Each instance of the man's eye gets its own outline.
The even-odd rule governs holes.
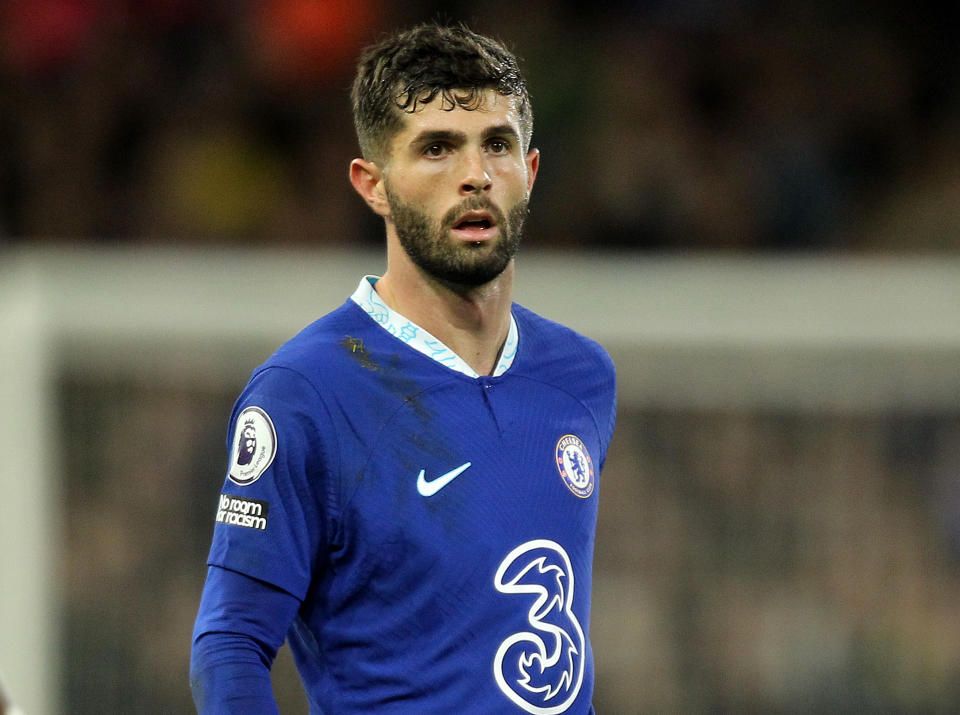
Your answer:
[[[489,151],[494,154],[498,154],[507,153],[509,150],[509,144],[505,141],[496,139],[489,142],[488,147]]]
[[[442,144],[437,143],[426,146],[424,150],[424,154],[431,157],[437,157],[441,156],[445,153],[446,147]]]

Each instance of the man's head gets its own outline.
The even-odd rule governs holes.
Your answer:
[[[481,104],[485,90],[491,89],[502,95],[513,99],[521,122],[523,151],[528,150],[532,133],[533,115],[525,81],[520,72],[516,58],[501,44],[461,26],[444,26],[424,24],[390,37],[368,48],[361,56],[351,95],[355,129],[364,159],[383,165],[388,160],[390,139],[402,128],[403,113],[411,113],[440,96],[446,108],[475,109]]]
[[[403,32],[367,50],[361,59],[353,89],[354,117],[364,158],[352,161],[350,175],[353,186],[375,212],[386,219],[389,273],[398,249],[424,274],[449,285],[480,286],[494,280],[508,268],[519,246],[529,197],[539,165],[539,151],[529,148],[532,129],[530,102],[514,57],[498,43],[461,27],[451,28],[428,25]]]

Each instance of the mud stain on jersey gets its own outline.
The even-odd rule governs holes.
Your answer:
[[[400,360],[398,354],[392,354],[390,358],[388,367],[386,371],[387,385],[391,392],[404,401],[413,412],[420,420],[425,422],[431,419],[432,415],[423,404],[420,398],[423,387],[414,380],[403,376],[400,366]]]
[[[340,345],[346,349],[351,357],[352,357],[364,368],[373,371],[378,371],[380,367],[370,354],[364,345],[363,340],[348,335],[340,341]]]
[[[389,356],[389,364],[383,368],[366,348],[362,339],[347,335],[338,342],[358,364],[365,369],[380,373],[384,378],[387,389],[405,402],[420,419],[425,421],[430,419],[431,415],[424,407],[418,397],[423,388],[415,381],[402,375],[400,368],[399,356],[395,354]]]

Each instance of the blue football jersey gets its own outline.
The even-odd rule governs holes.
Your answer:
[[[256,370],[233,410],[229,434],[229,473],[220,496],[209,563],[271,583],[303,601],[288,638],[314,713],[592,713],[593,663],[589,639],[591,575],[600,473],[612,434],[615,415],[614,368],[606,352],[597,344],[514,303],[509,337],[493,376],[479,376],[439,341],[386,307],[366,277],[350,300],[297,335]]]

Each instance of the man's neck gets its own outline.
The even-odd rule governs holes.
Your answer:
[[[476,287],[451,286],[432,278],[408,261],[389,261],[387,270],[375,286],[377,292],[390,308],[403,315],[436,337],[459,356],[479,375],[492,374],[509,331],[514,267],[512,261],[502,274],[489,283]]]

